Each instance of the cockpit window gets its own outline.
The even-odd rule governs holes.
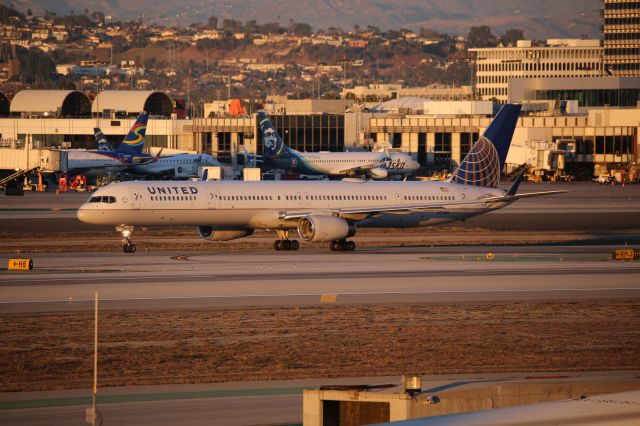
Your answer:
[[[107,203],[111,204],[116,202],[116,198],[112,196],[94,196],[89,199],[89,203]]]

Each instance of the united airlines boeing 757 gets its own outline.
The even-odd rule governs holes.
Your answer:
[[[357,228],[416,227],[434,225],[465,219],[504,207],[521,198],[559,193],[563,191],[550,191],[515,195],[520,179],[507,191],[497,188],[500,176],[520,112],[519,105],[505,105],[472,148],[448,182],[402,182],[351,180],[335,181],[269,181],[127,182],[111,184],[96,191],[76,213],[80,221],[93,224],[115,225],[122,234],[125,252],[134,252],[135,248],[130,239],[133,227],[139,225],[194,225],[202,238],[213,241],[226,241],[251,235],[255,229],[271,230],[279,235],[273,246],[277,250],[297,250],[299,245],[298,241],[288,239],[290,231],[295,230],[303,240],[313,242],[328,242],[333,251],[353,251],[356,243],[347,239],[356,234]]]

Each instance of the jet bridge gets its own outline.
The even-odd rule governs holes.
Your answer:
[[[0,147],[0,170],[22,171],[37,168],[46,173],[50,173],[66,171],[67,167],[67,151],[61,150],[34,148],[27,146],[23,148]]]

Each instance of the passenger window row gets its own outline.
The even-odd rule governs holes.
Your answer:
[[[410,196],[405,195],[403,200],[425,201],[438,201],[451,200],[455,200],[455,196],[451,195],[437,195],[433,196],[419,195],[408,195]]]
[[[186,195],[172,195],[168,196],[164,195],[163,196],[159,196],[155,195],[157,196],[151,196],[151,201],[191,201],[196,199],[196,197],[192,195],[184,196]]]
[[[324,201],[333,201],[337,200],[344,201],[369,200],[386,200],[387,196],[377,195],[307,195],[304,196],[305,200]],[[224,195],[219,197],[221,201],[232,201],[273,200],[273,196],[257,195],[243,195],[245,196],[237,195]],[[299,200],[303,200],[302,195],[285,195],[284,199],[288,201]],[[281,197],[277,195],[277,200],[281,200]]]

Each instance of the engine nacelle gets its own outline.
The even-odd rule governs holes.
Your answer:
[[[200,237],[209,241],[227,241],[236,239],[248,236],[253,234],[254,230],[250,228],[215,228],[212,226],[199,226],[197,227]]]
[[[309,216],[301,219],[298,224],[298,233],[303,240],[313,242],[328,242],[347,238],[356,234],[356,226],[344,219],[333,216]]]
[[[388,173],[387,169],[380,167],[375,167],[371,169],[370,168],[370,172],[371,178],[376,179],[384,179],[388,177]]]

